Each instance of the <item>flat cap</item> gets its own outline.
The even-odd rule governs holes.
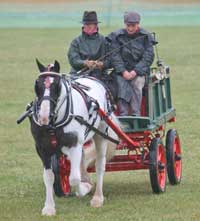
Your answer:
[[[125,12],[124,15],[124,22],[125,24],[132,23],[139,23],[140,21],[140,15],[136,12],[130,11],[132,12]]]

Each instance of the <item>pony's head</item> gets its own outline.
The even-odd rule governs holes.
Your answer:
[[[59,73],[60,69],[60,64],[56,61],[55,60],[54,64],[50,64],[46,67],[39,62],[36,58],[36,62],[38,66],[40,73],[38,77],[35,82],[35,92],[37,97],[36,108],[36,114],[38,121],[41,126],[45,125],[49,125],[54,118],[55,114],[55,110],[58,99],[60,95],[61,89],[61,77]]]

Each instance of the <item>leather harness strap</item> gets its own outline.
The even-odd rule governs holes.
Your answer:
[[[89,128],[95,132],[99,135],[108,140],[118,145],[120,142],[118,140],[114,139],[111,137],[102,132],[95,127],[93,126],[83,119],[83,117],[76,115],[74,115],[74,119],[78,121],[79,123],[84,125]]]

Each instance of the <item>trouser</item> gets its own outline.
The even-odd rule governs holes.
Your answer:
[[[138,76],[135,78],[130,82],[133,90],[132,91],[133,93],[131,98],[130,103],[127,102],[123,99],[119,99],[118,102],[119,112],[120,116],[122,116],[129,115],[129,111],[130,111],[130,115],[140,115],[141,111],[142,94],[142,90],[144,86],[145,82],[145,77],[143,76]]]

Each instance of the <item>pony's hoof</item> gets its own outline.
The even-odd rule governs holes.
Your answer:
[[[104,199],[100,197],[94,196],[90,202],[90,205],[95,208],[98,208],[103,206]]]
[[[77,193],[76,194],[77,196],[82,197],[89,193],[91,190],[93,186],[89,183],[85,182],[81,182]]]
[[[54,207],[44,207],[42,210],[42,215],[45,216],[54,216],[56,213],[56,211]]]

